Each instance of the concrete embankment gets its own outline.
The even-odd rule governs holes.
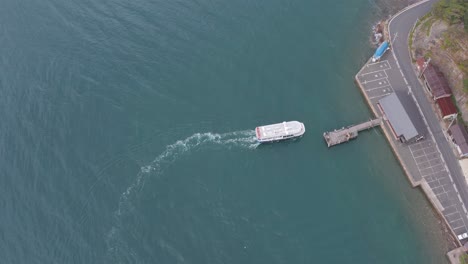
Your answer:
[[[421,187],[421,190],[430,202],[433,207],[443,220],[447,228],[451,233],[455,242],[459,246],[461,246],[460,242],[457,238],[457,235],[452,228],[452,227],[443,213],[444,207],[433,190],[429,185],[425,178],[414,174],[417,174],[417,166],[412,155],[408,155],[408,151],[403,148],[407,147],[398,143],[391,131],[391,128],[384,121],[381,126],[381,127],[389,144],[391,147],[392,151],[399,162],[407,178],[413,187]],[[378,110],[376,98],[369,97],[368,91],[361,81],[359,77],[368,64],[367,64],[356,74],[355,79],[356,83],[360,90],[367,104],[376,118],[383,118],[382,113]]]
[[[447,165],[424,114],[415,97],[415,91],[418,95],[423,91],[419,82],[412,80],[413,71],[407,71],[408,65],[399,63],[398,56],[407,52],[407,35],[405,30],[409,31],[418,17],[424,15],[430,8],[430,2],[424,1],[406,8],[398,13],[385,23],[386,27],[384,34],[388,42],[393,43],[396,38],[389,29],[400,31],[398,45],[393,45],[392,50],[384,54],[380,61],[375,63],[367,62],[355,76],[355,80],[368,105],[376,118],[382,117],[384,121],[381,126],[386,138],[412,186],[417,187],[424,193],[452,234],[454,243],[459,245],[467,239],[460,238],[468,232],[468,219],[467,212],[456,185],[451,177],[451,173]],[[392,129],[378,106],[379,100],[395,92],[418,132],[426,138],[420,142],[402,143],[393,135]]]

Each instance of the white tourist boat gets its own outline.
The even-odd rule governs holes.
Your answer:
[[[302,136],[305,132],[305,127],[303,123],[296,121],[290,121],[274,124],[256,127],[256,135],[258,142],[263,143],[275,142],[293,138],[297,138]]]

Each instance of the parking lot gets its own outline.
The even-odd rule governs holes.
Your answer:
[[[422,141],[424,142],[417,143],[409,146],[413,157],[416,163],[420,173],[422,177],[433,180],[430,177],[433,177],[437,173],[445,170],[444,166],[439,153],[434,145],[433,141]]]
[[[369,99],[374,100],[378,100],[385,96],[395,92],[388,78],[386,71],[391,69],[390,65],[388,61],[381,61],[383,62],[371,63],[366,65],[364,69],[358,77],[365,90],[368,95]]]
[[[357,78],[366,96],[370,101],[374,108],[378,110],[377,104],[380,99],[394,92],[396,92],[407,112],[420,133],[424,134],[425,138],[418,142],[410,144],[402,143],[393,138],[393,142],[395,150],[404,163],[404,166],[414,184],[419,184],[424,180],[427,182],[442,208],[442,213],[452,229],[457,235],[461,235],[468,231],[467,227],[466,210],[448,171],[447,167],[438,148],[430,135],[425,134],[426,126],[409,93],[406,81],[401,74],[393,59],[389,56],[388,60],[384,60],[376,63],[369,63],[364,66],[357,76]],[[390,129],[385,124],[382,128]]]
[[[465,232],[465,226],[461,214],[464,210],[458,206],[458,201],[454,201],[454,199],[462,200],[459,198],[453,183],[450,179],[447,169],[435,145],[432,141],[424,141],[422,142],[413,144],[409,146],[412,155],[417,165],[420,174],[428,183],[444,209],[443,213],[453,230],[457,233],[458,230]]]

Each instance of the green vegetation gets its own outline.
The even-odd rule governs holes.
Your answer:
[[[428,13],[420,18],[417,22],[414,28],[416,28],[420,25],[422,24],[421,29],[426,31],[426,35],[429,36],[430,32],[430,29],[432,25],[436,20],[435,16],[434,18],[431,12]]]
[[[464,22],[465,26],[465,31],[468,32],[468,27],[466,26],[468,23],[468,1],[464,0],[441,0],[434,5],[433,12],[434,16],[445,21],[451,25],[460,23]]]
[[[417,28],[422,22],[427,21],[425,20],[432,16],[432,13],[430,12],[426,14],[419,19],[417,21],[414,28]]]
[[[409,35],[408,41],[408,45],[410,49],[412,48],[413,40],[413,38],[414,30],[412,30]]]
[[[468,13],[467,15],[468,11],[468,8],[465,9],[464,22],[464,28],[467,33],[468,31]]]
[[[441,46],[444,50],[448,50],[452,52],[457,52],[459,48],[459,46],[455,39],[452,38],[452,35],[450,31],[443,33],[443,41]]]
[[[462,124],[464,124],[466,126],[467,124],[463,118],[461,110],[459,107],[455,96],[452,93],[451,98],[451,99],[453,103],[457,110],[458,115],[457,116],[457,123]]]
[[[424,55],[425,60],[427,60],[433,56],[433,54],[431,50],[428,50]]]
[[[463,83],[463,90],[468,93],[468,78],[464,78]]]
[[[432,11],[433,16],[446,22],[450,25],[459,24],[463,23],[465,32],[468,32],[468,0],[441,0],[435,4]],[[460,45],[464,45],[463,39],[464,37],[462,32],[458,31],[454,31],[451,27],[448,31],[443,34],[441,46],[443,49],[448,51],[453,54],[454,54],[461,49]],[[455,60],[459,69],[463,72],[464,76],[463,83],[463,90],[468,94],[468,60],[459,61]]]
[[[451,99],[454,104],[456,108],[458,113],[459,113],[459,117],[461,112],[459,107],[458,107],[456,99],[454,95],[452,93],[451,98]]]
[[[460,264],[468,264],[468,254],[464,253],[465,254],[460,255],[459,262],[460,260]]]
[[[468,60],[463,60],[463,61],[457,64],[460,69],[461,70],[465,73],[468,73]]]
[[[422,30],[426,31],[426,36],[429,36],[430,34],[430,30],[432,26],[432,25],[436,20],[436,18],[435,17],[431,17],[428,19],[422,24],[421,29]]]

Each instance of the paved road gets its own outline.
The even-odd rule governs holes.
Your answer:
[[[461,171],[460,165],[444,135],[439,122],[436,116],[414,71],[408,49],[408,39],[409,33],[418,18],[429,12],[435,0],[431,0],[416,7],[410,9],[393,18],[389,25],[389,29],[393,43],[392,47],[393,55],[398,62],[402,73],[408,84],[398,88],[405,91],[408,95],[408,91],[412,92],[426,120],[428,126],[448,167],[451,176],[465,205],[468,204],[468,187]],[[418,114],[413,118],[419,118]],[[397,86],[393,88],[397,91]],[[409,115],[412,112],[408,111]]]
[[[451,178],[449,169],[444,161],[435,141],[432,137],[429,129],[426,125],[408,88],[408,83],[405,79],[402,72],[398,66],[392,52],[385,54],[384,59],[376,63],[367,63],[356,75],[359,85],[377,117],[383,114],[380,109],[378,104],[379,100],[393,93],[397,94],[406,111],[411,118],[419,133],[425,135],[425,139],[419,142],[412,142],[403,143],[391,136],[389,137],[389,141],[401,162],[413,186],[421,185],[424,190],[433,203],[444,216],[448,224],[457,236],[468,232],[468,218],[466,210],[457,189],[456,185]],[[382,127],[390,135],[392,132],[388,122],[383,122]]]

